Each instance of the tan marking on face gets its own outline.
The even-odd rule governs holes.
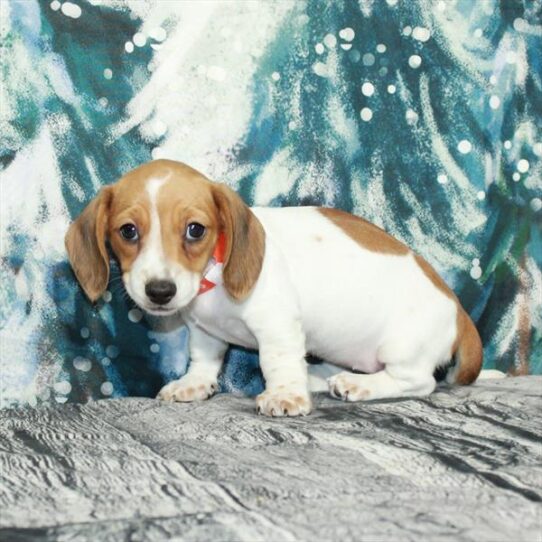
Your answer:
[[[340,228],[352,239],[365,248],[371,251],[386,254],[405,255],[409,253],[409,248],[375,225],[361,218],[341,210],[329,208],[317,208],[321,214]]]
[[[151,203],[146,188],[151,179],[165,179],[158,190],[155,203],[160,221],[162,247],[168,260],[179,264],[187,270],[202,273],[213,251],[219,228],[219,222],[212,192],[213,184],[201,174],[184,164],[166,160],[158,160],[139,167],[122,177],[114,187],[114,196],[109,221],[109,238],[113,249],[120,262],[123,273],[129,271],[138,255],[144,249],[150,229],[151,213]],[[198,222],[206,227],[206,232],[202,240],[190,242],[185,239],[186,228],[190,222]],[[134,223],[138,229],[141,240],[137,243],[128,243],[120,235],[119,229],[125,223]]]

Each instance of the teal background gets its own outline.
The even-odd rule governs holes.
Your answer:
[[[542,4],[540,0],[417,0],[246,2],[73,1],[1,0],[0,5],[2,92],[0,100],[2,187],[1,346],[1,404],[83,401],[93,398],[130,395],[154,396],[162,384],[187,370],[186,331],[176,322],[147,322],[124,293],[114,261],[112,282],[104,299],[93,308],[83,296],[66,261],[62,240],[67,227],[99,189],[139,164],[160,156],[184,161],[236,189],[250,205],[332,205],[364,216],[404,241],[432,263],[458,295],[480,329],[485,349],[485,367],[516,373],[541,373],[542,211]],[[222,379],[222,390],[258,393],[262,384],[256,354],[233,349]]]

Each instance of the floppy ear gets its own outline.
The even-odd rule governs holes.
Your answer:
[[[249,294],[259,276],[263,263],[265,247],[265,232],[260,222],[245,203],[235,192],[225,185],[216,184],[213,188],[214,201],[218,208],[223,230],[226,236],[226,249],[223,272],[223,282],[228,293],[236,300],[241,300]]]
[[[81,215],[71,224],[65,237],[65,244],[71,266],[79,282],[88,298],[93,302],[97,301],[106,289],[109,278],[109,259],[106,248],[105,242],[108,214],[112,193],[110,187],[105,187],[99,193],[83,211]]]

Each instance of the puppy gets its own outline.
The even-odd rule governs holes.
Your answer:
[[[163,387],[158,398],[170,401],[207,400],[217,389],[217,381],[228,343],[258,350],[266,389],[256,399],[258,412],[270,416],[305,415],[311,411],[306,355],[310,353],[347,370],[328,379],[329,391],[335,397],[350,401],[426,395],[435,389],[434,371],[456,357],[455,367],[448,373],[448,381],[466,385],[476,380],[482,365],[482,345],[475,326],[451,290],[426,261],[379,228],[355,216],[335,209],[311,207],[287,208],[248,208],[237,194],[224,185],[211,182],[188,165],[159,159],[131,171],[113,185],[104,187],[67,231],[66,248],[75,274],[90,301],[96,301],[106,290],[110,273],[106,239],[120,263],[125,288],[134,301],[146,312],[158,316],[181,312],[190,332],[189,346],[191,361],[187,374]]]

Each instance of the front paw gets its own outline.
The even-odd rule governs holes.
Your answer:
[[[166,401],[183,402],[201,401],[207,399],[213,395],[218,389],[218,383],[214,380],[206,379],[200,376],[194,376],[188,374],[178,380],[171,382],[162,388],[156,398]]]
[[[281,387],[271,390],[267,390],[256,397],[256,404],[258,413],[269,416],[292,416],[307,415],[311,412],[312,406],[310,396],[306,390],[298,390],[281,386]]]

